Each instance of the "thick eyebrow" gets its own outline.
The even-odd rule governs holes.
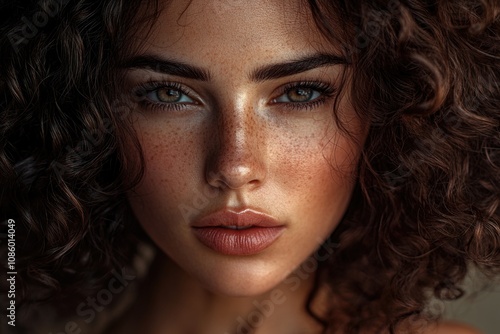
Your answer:
[[[344,58],[331,54],[320,53],[311,55],[289,62],[267,65],[257,69],[251,74],[251,80],[257,82],[284,77],[296,74],[320,67],[340,64],[347,65],[348,61]]]
[[[139,55],[141,56],[136,56],[124,61],[120,67],[128,69],[132,68],[143,69],[149,69],[161,73],[183,77],[193,79],[204,81],[210,81],[210,74],[207,70],[172,59],[166,59],[153,55]]]
[[[262,66],[253,71],[250,75],[250,79],[255,82],[259,82],[289,76],[310,70],[315,68],[341,64],[345,65],[349,64],[346,59],[332,54],[319,53],[311,55],[292,61]],[[177,60],[163,58],[153,55],[139,55],[124,61],[120,67],[128,69],[132,68],[145,69],[149,69],[161,73],[183,77],[203,81],[211,81],[211,76],[210,71],[199,67],[187,64]]]

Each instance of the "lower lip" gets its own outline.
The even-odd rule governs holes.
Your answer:
[[[238,230],[220,227],[196,227],[193,229],[196,237],[206,246],[220,253],[227,255],[248,255],[257,254],[271,245],[284,231],[285,226],[278,226],[274,227],[251,227],[246,229]]]

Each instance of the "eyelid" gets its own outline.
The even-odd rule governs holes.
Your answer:
[[[143,98],[148,94],[154,91],[158,90],[162,88],[169,88],[173,89],[178,90],[183,94],[190,98],[193,102],[157,102],[152,102],[150,103],[165,104],[199,104],[199,98],[190,87],[187,86],[178,82],[158,81],[151,80],[137,86],[133,91],[136,97]]]
[[[173,81],[150,80],[139,85],[133,90],[136,96],[141,100],[138,102],[151,111],[180,111],[184,109],[191,108],[201,104],[202,99],[197,96],[191,88],[181,83]],[[280,106],[287,109],[307,110],[312,109],[322,104],[335,94],[336,89],[332,84],[324,81],[303,80],[288,83],[278,88],[279,94],[270,100],[270,104]],[[190,98],[194,102],[163,102],[155,101],[147,97],[148,94],[161,88],[172,88],[178,90],[183,94]],[[301,87],[313,89],[320,94],[312,100],[303,102],[285,102],[276,100],[292,89]]]
[[[279,101],[283,99],[283,97],[288,98],[288,92],[286,92],[277,97],[278,98],[273,99],[273,103],[305,103],[314,101],[323,96],[323,93],[320,91],[316,89],[312,88],[310,88],[315,94],[312,95],[316,95],[318,96],[314,97],[309,101],[300,102],[288,101]],[[309,89],[308,87],[304,87],[308,89]],[[300,86],[297,87],[300,88]]]
[[[138,103],[145,109],[152,113],[173,112],[182,112],[183,110],[195,107],[201,104],[201,100],[194,92],[191,88],[181,83],[173,81],[166,81],[149,79],[151,80],[140,84],[133,89],[133,93],[137,99],[139,99]],[[161,88],[170,88],[178,90],[184,95],[194,102],[168,102],[154,101],[150,98],[147,95]]]
[[[302,80],[300,81],[292,82],[284,85],[278,88],[279,94],[275,95],[271,100],[271,104],[304,104],[309,102],[280,102],[276,101],[276,100],[281,97],[285,94],[292,89],[297,88],[309,88],[313,90],[318,91],[321,95],[315,99],[310,102],[312,102],[323,97],[331,97],[335,92],[335,88],[331,84],[321,81],[316,81]]]

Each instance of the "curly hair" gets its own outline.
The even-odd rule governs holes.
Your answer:
[[[469,265],[475,265],[492,278],[500,271],[500,1],[339,1],[321,2],[310,0],[318,24],[327,36],[335,36],[333,22],[341,25],[343,44],[355,67],[352,94],[356,110],[372,122],[360,165],[358,188],[346,218],[334,233],[341,245],[328,264],[328,280],[339,298],[338,303],[346,316],[345,331],[355,333],[365,328],[388,329],[393,332],[398,324],[412,316],[422,316],[431,295],[440,299],[455,299],[462,295],[460,284],[466,274]],[[331,317],[338,317],[338,309]]]
[[[358,179],[350,205],[341,223],[331,236],[340,245],[328,260],[320,264],[318,284],[327,284],[334,293],[328,318],[323,320],[327,333],[394,332],[405,326],[416,326],[414,319],[433,319],[426,311],[430,298],[457,299],[464,293],[460,283],[473,265],[492,279],[500,274],[500,0],[470,0],[442,1],[408,0],[346,1],[308,0],[309,7],[319,28],[326,37],[341,48],[352,67],[351,94],[355,110],[372,124],[360,159]],[[0,53],[3,63],[0,69],[0,167],[1,171],[0,220],[16,219],[16,237],[19,241],[17,270],[23,285],[22,298],[31,302],[70,294],[75,298],[95,289],[107,279],[111,270],[129,263],[142,234],[136,223],[127,219],[130,215],[124,193],[140,181],[143,165],[132,166],[124,156],[123,141],[132,140],[141,158],[140,147],[125,116],[131,107],[118,98],[116,70],[134,28],[153,21],[156,14],[134,21],[140,2],[119,0],[79,1],[69,6],[68,0],[45,0],[4,3],[0,9],[10,16],[1,18]],[[41,24],[29,26],[24,15],[44,8],[48,14],[54,3],[59,4],[57,12]]]
[[[138,146],[126,118],[132,107],[121,99],[116,98],[114,72],[119,58],[112,56],[125,48],[125,30],[140,2],[110,1],[83,1],[43,0],[4,3],[0,9],[2,16],[0,51],[2,62],[0,69],[1,112],[0,117],[0,150],[1,187],[0,200],[1,218],[4,228],[8,217],[16,222],[18,284],[16,291],[21,302],[39,302],[71,292],[76,300],[99,286],[109,277],[110,268],[120,267],[129,260],[135,249],[137,232],[132,233],[126,229],[127,206],[124,191],[135,184],[141,177],[142,169],[129,166],[122,147],[123,140],[128,140]]]

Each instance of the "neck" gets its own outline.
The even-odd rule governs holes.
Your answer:
[[[281,283],[269,291],[258,296],[244,297],[236,297],[221,295],[206,289],[193,277],[159,251],[152,265],[150,275],[139,292],[139,297],[130,317],[126,315],[124,319],[134,318],[134,324],[127,323],[122,321],[123,333],[128,333],[125,329],[135,332],[159,333],[181,333],[234,334],[262,333],[321,332],[321,326],[306,312],[306,303],[314,285],[316,272],[307,273],[300,269],[293,272]]]

